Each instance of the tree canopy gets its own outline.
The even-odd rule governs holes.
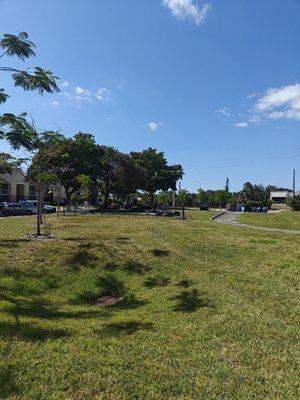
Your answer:
[[[143,181],[140,189],[148,193],[151,202],[153,205],[155,193],[160,190],[166,191],[167,189],[176,190],[176,182],[183,177],[183,169],[181,165],[168,165],[167,161],[163,152],[157,152],[157,149],[149,148],[141,152],[131,152],[130,154],[135,164],[142,170],[143,176]]]

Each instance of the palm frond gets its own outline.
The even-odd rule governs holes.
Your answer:
[[[39,136],[35,129],[33,125],[29,123],[26,119],[26,115],[24,113],[18,116],[11,114],[3,114],[0,118],[0,127],[3,127],[4,137],[9,143],[14,150],[18,150],[22,147],[26,149],[31,151],[37,148],[39,141]]]
[[[6,94],[3,88],[0,88],[0,104],[3,103],[5,103],[9,96],[10,95]]]
[[[19,86],[26,90],[38,90],[39,93],[42,94],[45,92],[52,93],[60,91],[56,81],[60,78],[55,76],[51,71],[43,69],[39,67],[36,67],[33,74],[26,71],[20,71],[13,74],[12,73],[12,77],[15,83],[15,86]]]
[[[36,47],[33,42],[28,40],[28,35],[26,32],[22,32],[17,35],[5,34],[0,41],[0,47],[2,47],[4,51],[3,55],[5,54],[8,56],[16,56],[24,61],[25,59],[30,57],[35,56],[35,52],[32,49]]]

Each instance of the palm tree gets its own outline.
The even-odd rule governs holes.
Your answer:
[[[47,132],[41,134],[37,132],[33,124],[28,122],[26,113],[16,115],[10,113],[0,114],[0,139],[6,140],[14,151],[21,149],[28,151],[32,157],[38,152],[43,144],[51,138],[51,134]],[[23,88],[26,91],[32,91],[37,90],[41,95],[45,92],[52,93],[60,91],[57,82],[58,78],[51,71],[36,67],[32,70],[30,69],[22,70],[5,66],[0,66],[0,72],[7,72],[11,74],[15,86]],[[16,57],[24,62],[27,59],[35,56],[34,47],[34,43],[29,40],[27,32],[22,32],[17,35],[5,34],[0,41],[0,49],[4,50],[0,56],[0,60],[3,57]],[[38,193],[38,200],[37,234],[40,235],[40,226],[42,215],[42,208],[41,206],[43,197],[41,193],[42,189],[50,178],[46,173],[42,173],[38,179],[40,186],[37,191]],[[7,171],[11,165],[6,155],[0,152],[0,158],[3,168]],[[5,103],[10,96],[5,92],[4,88],[0,88],[0,103]],[[20,164],[24,160],[14,160]]]

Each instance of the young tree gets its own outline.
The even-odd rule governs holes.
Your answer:
[[[178,202],[181,207],[182,207],[186,206],[189,198],[189,193],[186,189],[183,189],[179,190],[176,196]]]
[[[168,165],[168,164],[163,152],[158,153],[156,149],[150,148],[141,152],[131,152],[131,156],[136,165],[142,169],[144,178],[140,189],[149,194],[151,205],[154,205],[155,193],[159,190],[176,190],[176,182],[183,177],[183,170],[181,165]]]

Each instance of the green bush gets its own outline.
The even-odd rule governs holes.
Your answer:
[[[291,207],[293,211],[300,211],[300,196],[294,196],[296,197],[290,198],[287,200],[287,204]]]

